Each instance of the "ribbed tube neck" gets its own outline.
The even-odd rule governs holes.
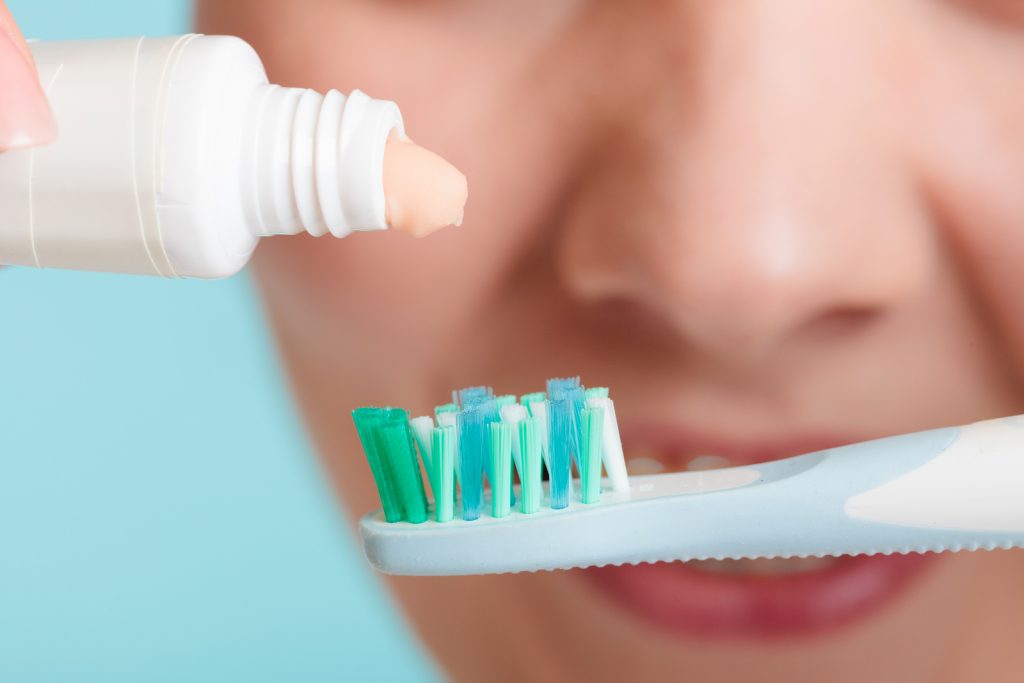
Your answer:
[[[323,95],[313,90],[260,84],[253,94],[252,117],[243,136],[244,160],[242,193],[248,220],[255,235],[308,233],[315,236],[327,234],[342,237],[354,231],[380,230],[388,228],[383,183],[383,156],[388,136],[393,129],[404,135],[403,123],[398,107],[393,102],[374,99],[357,90],[346,96],[333,89]]]

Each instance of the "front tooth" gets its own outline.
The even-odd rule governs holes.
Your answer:
[[[659,474],[665,472],[665,466],[658,460],[652,457],[640,456],[635,457],[628,457],[626,461],[627,465],[627,470],[630,475],[638,475]]]
[[[729,467],[731,463],[729,459],[718,455],[705,454],[696,456],[687,462],[686,469],[689,471],[699,471],[725,468]]]

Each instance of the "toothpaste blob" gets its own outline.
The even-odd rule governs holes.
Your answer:
[[[468,191],[466,178],[457,168],[435,153],[418,145],[396,131],[392,131],[385,146],[383,172],[388,226],[396,230],[417,237],[428,235],[444,227],[461,225]]]

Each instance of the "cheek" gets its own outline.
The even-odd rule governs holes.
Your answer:
[[[917,133],[909,136],[916,141],[921,173],[951,251],[955,255],[962,275],[1016,364],[1020,376],[1024,379],[1024,318],[1021,314],[1020,295],[1024,288],[1024,183],[1024,100],[1019,94],[1024,91],[1024,34],[996,34],[977,24],[951,26],[926,66],[920,68]]]

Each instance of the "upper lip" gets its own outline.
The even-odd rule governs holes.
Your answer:
[[[697,455],[716,455],[728,459],[732,465],[748,465],[827,449],[868,439],[847,434],[808,431],[801,433],[785,434],[760,438],[749,438],[740,439],[685,427],[668,421],[619,419],[619,426],[627,457],[638,450],[655,454],[668,469],[684,469],[688,461]],[[736,432],[742,432],[742,423],[737,423]]]

